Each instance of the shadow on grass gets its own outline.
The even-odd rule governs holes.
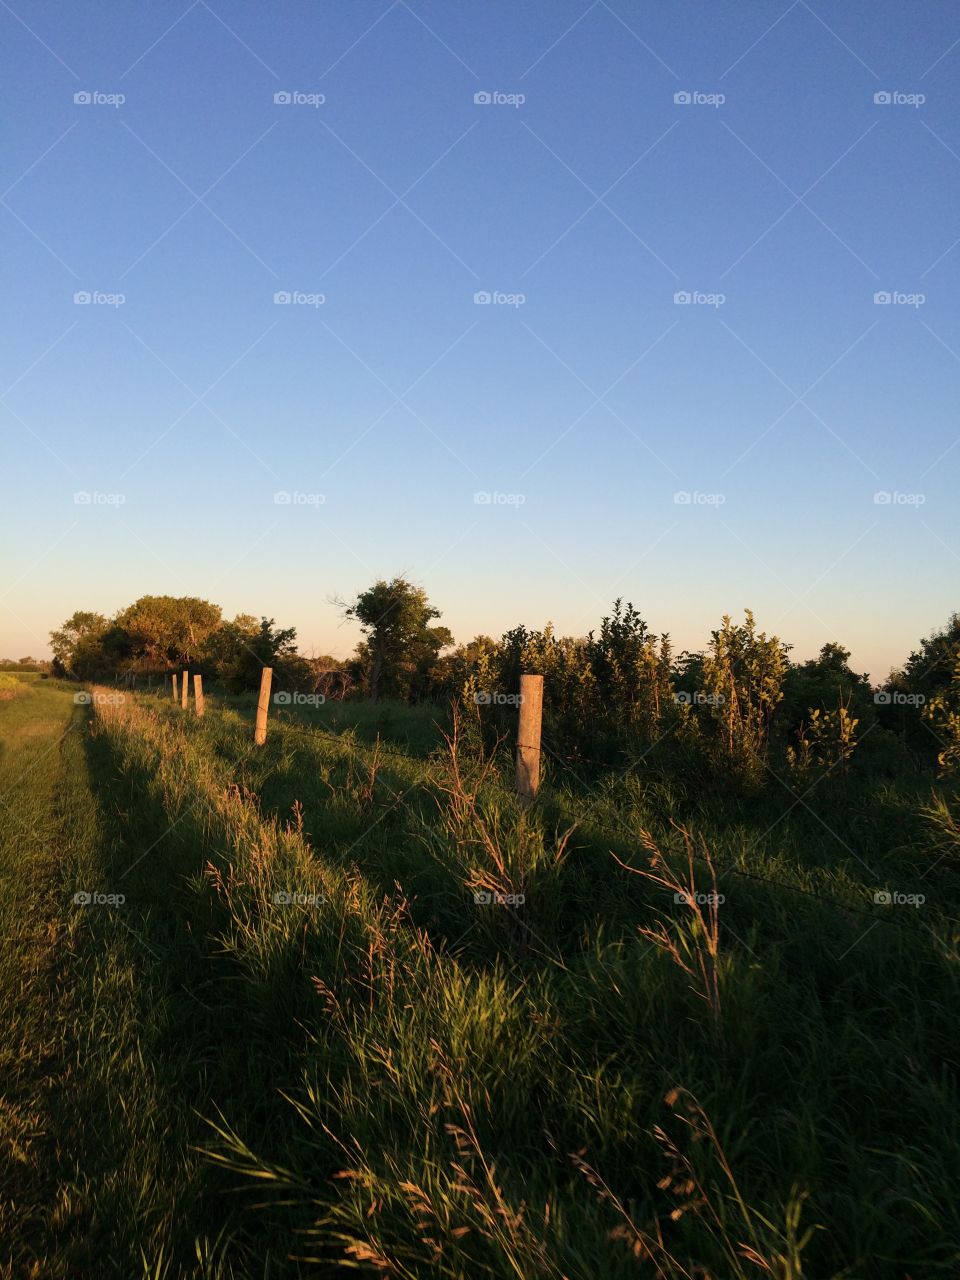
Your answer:
[[[290,1081],[303,1034],[289,1019],[270,1016],[269,1001],[258,999],[249,979],[216,940],[229,924],[228,912],[214,895],[196,887],[210,846],[199,810],[171,815],[156,797],[148,774],[124,760],[106,733],[86,737],[89,778],[103,816],[101,892],[126,896],[123,906],[89,907],[79,944],[83,965],[106,1000],[114,990],[121,1007],[93,1010],[87,1028],[91,1113],[100,1117],[96,1145],[84,1152],[83,1179],[103,1189],[98,1219],[78,1264],[104,1277],[130,1279],[141,1271],[140,1249],[156,1258],[159,1246],[178,1274],[198,1274],[194,1241],[199,1237],[230,1236],[234,1260],[257,1259],[253,1276],[270,1256],[273,1275],[301,1275],[295,1264],[285,1262],[294,1223],[283,1214],[272,1215],[267,1235],[258,1234],[268,1220],[244,1216],[244,1203],[226,1194],[249,1186],[198,1155],[195,1148],[213,1145],[213,1132],[200,1118],[216,1119],[218,1112],[258,1149],[280,1157],[294,1117],[276,1090]]]

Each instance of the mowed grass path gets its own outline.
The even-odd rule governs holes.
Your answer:
[[[74,704],[73,691],[54,683],[22,678],[15,697],[0,701],[0,1023],[4,1029],[0,1045],[0,1273],[5,1277],[48,1276],[44,1259],[58,1251],[54,1241],[70,1227],[73,1196],[63,1174],[75,1167],[82,1137],[71,1086],[77,1075],[77,991],[71,977],[71,958],[76,941],[66,904],[66,893],[81,868],[97,853],[97,834],[82,737],[86,714]]]
[[[0,705],[1,855],[0,1003],[8,1026],[0,1085],[0,1276],[144,1280],[296,1277],[357,1272],[376,1277],[716,1280],[915,1280],[960,1274],[957,1054],[957,849],[926,847],[917,787],[828,792],[819,817],[781,802],[718,804],[656,780],[606,778],[595,788],[550,780],[534,813],[522,814],[510,793],[509,768],[485,776],[466,746],[456,769],[425,709],[346,707],[272,717],[266,748],[252,746],[250,706],[210,700],[204,722],[159,698],[109,695],[92,715],[52,682],[33,682],[23,697]],[[659,920],[690,958],[703,952],[693,915],[611,859],[647,866],[646,828],[675,866],[684,862],[674,818],[696,825],[718,862],[762,878],[726,878],[717,968],[719,1025],[687,974],[636,929]],[[927,905],[893,916],[871,908],[874,882],[911,891],[923,872]],[[521,910],[474,905],[474,892],[494,883],[527,896]],[[74,905],[77,890],[124,896],[124,903]],[[712,887],[698,855],[698,887]]]

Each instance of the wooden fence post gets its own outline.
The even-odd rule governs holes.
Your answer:
[[[193,676],[194,686],[194,693],[196,714],[198,718],[202,718],[204,714],[204,698],[202,686],[202,675],[198,673]]]
[[[178,700],[178,678],[175,672],[171,674],[172,686],[172,698],[175,705]]]
[[[181,705],[182,709],[187,709],[189,701],[189,673],[186,669],[182,675],[181,698]]]
[[[543,694],[543,675],[523,674],[520,679],[520,698],[516,769],[516,789],[522,805],[526,807],[534,800],[539,786],[541,729]]]
[[[264,667],[262,671],[260,690],[257,709],[254,741],[256,745],[262,745],[266,742],[267,730],[267,718],[272,678],[272,668]]]

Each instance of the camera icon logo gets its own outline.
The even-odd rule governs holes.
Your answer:
[[[874,894],[874,903],[878,905],[890,905],[892,902],[892,896],[890,892],[878,890]]]
[[[92,700],[90,693],[82,690],[81,692],[75,693],[73,699],[75,705],[89,705]]]
[[[490,693],[486,691],[479,691],[475,693],[474,698],[475,704],[480,705],[486,705],[491,703],[492,697]]]
[[[873,98],[874,105],[887,105],[891,104],[892,100],[891,92],[887,91],[879,91],[874,93]]]
[[[75,305],[89,305],[92,301],[92,294],[88,291],[78,291],[73,294],[73,301]]]
[[[890,692],[885,690],[881,690],[874,694],[874,701],[876,705],[890,705],[892,701],[892,696]]]
[[[679,491],[673,494],[673,502],[678,505],[689,505],[691,502],[691,495],[689,491]]]
[[[891,304],[892,299],[890,291],[876,291],[873,296],[874,305],[887,305]]]
[[[292,701],[292,696],[290,692],[286,691],[280,691],[274,694],[273,700],[276,705],[289,705]]]
[[[275,291],[273,297],[273,302],[277,305],[289,305],[292,301],[292,294],[288,291]]]
[[[679,91],[673,94],[673,102],[677,105],[689,105],[692,100],[691,93],[688,91]]]
[[[278,491],[273,496],[274,503],[278,505],[287,505],[291,504],[292,498],[289,491]]]
[[[88,91],[78,91],[73,96],[73,102],[77,105],[89,105],[92,101],[92,94]]]
[[[674,293],[673,298],[674,304],[679,305],[689,305],[693,299],[689,291],[678,291]]]
[[[874,494],[873,499],[874,503],[878,505],[889,505],[892,500],[892,494],[888,491],[879,491]]]
[[[473,96],[474,105],[489,105],[492,101],[492,96],[490,92],[486,91],[478,91]]]
[[[86,491],[79,491],[74,493],[73,498],[74,503],[78,505],[89,505],[91,502],[91,494]]]
[[[473,296],[474,305],[489,305],[492,301],[492,296],[490,292],[486,291],[476,291]]]
[[[77,905],[89,905],[92,900],[92,894],[88,891],[78,891],[73,896],[73,902]]]
[[[288,91],[279,91],[274,93],[273,98],[274,105],[289,105],[292,101],[292,94]]]
[[[683,705],[690,705],[692,702],[692,694],[688,691],[679,691],[674,694],[674,699],[675,703]]]

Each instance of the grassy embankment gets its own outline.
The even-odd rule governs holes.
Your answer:
[[[71,1263],[88,1276],[301,1276],[350,1264],[372,1275],[479,1277],[890,1277],[956,1275],[960,1258],[956,1083],[958,842],[919,813],[929,796],[913,786],[830,787],[800,806],[773,794],[751,803],[690,795],[664,781],[609,777],[597,788],[555,775],[532,814],[518,812],[505,773],[484,769],[464,744],[453,760],[421,711],[341,707],[274,719],[265,749],[252,747],[248,708],[210,703],[202,723],[155,696],[98,704],[91,732],[72,732],[18,784],[39,828],[4,845],[2,869],[21,905],[4,917],[3,999],[16,1014],[25,1065],[11,1071],[15,1106],[3,1114],[31,1190],[5,1225],[21,1272],[32,1256],[44,1277]],[[677,888],[725,894],[716,933],[709,907],[675,902]],[[37,688],[53,722],[66,725],[75,711],[67,693]],[[875,907],[876,888],[926,894],[922,907]],[[674,820],[684,821],[712,854],[718,885],[699,842],[691,868]],[[653,874],[682,877],[667,889],[617,864],[648,870],[653,845],[666,855]],[[73,905],[76,890],[125,895],[124,904]],[[0,709],[0,736],[15,741],[17,699]],[[17,995],[26,947],[36,953],[31,983]],[[520,907],[475,902],[474,897],[523,894]]]

